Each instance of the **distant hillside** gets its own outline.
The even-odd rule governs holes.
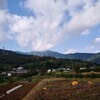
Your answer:
[[[89,62],[100,64],[100,53],[96,53],[96,54],[88,58],[87,61],[91,61]]]
[[[5,51],[1,50],[0,51],[0,72],[5,71],[9,71],[13,68],[18,68],[16,67],[22,66],[26,69],[27,69],[33,73],[34,71],[34,73],[38,71],[38,70],[45,71],[48,69],[53,68],[55,69],[60,68],[75,68],[73,69],[77,70],[81,67],[89,67],[93,66],[93,64],[89,62],[85,61],[77,60],[74,59],[74,60],[57,58],[57,59],[53,57],[48,56],[50,57],[42,56],[44,57],[29,55],[27,55],[23,53],[19,52],[16,53],[12,51],[4,50]],[[21,54],[17,54],[19,53],[20,53]],[[48,52],[47,53],[48,55]]]
[[[45,51],[45,52],[43,52],[43,55],[40,56],[33,56],[34,54],[33,53],[35,53],[35,55],[37,55],[36,53],[38,53],[38,55],[41,54],[40,52],[39,53],[38,52],[24,53],[23,52],[14,52],[14,51],[9,51],[9,50],[2,50],[0,49],[0,73],[1,71],[8,71],[11,70],[12,68],[16,68],[16,67],[23,66],[24,68],[29,70],[32,71],[32,73],[35,71],[36,72],[38,69],[41,70],[42,67],[44,69],[45,68],[45,71],[46,69],[50,69],[50,68],[74,68],[75,70],[78,70],[80,67],[87,67],[87,68],[92,66],[95,65],[95,66],[100,66],[96,64],[97,63],[97,61],[99,62],[98,58],[99,59],[99,57],[98,54],[95,54],[96,57],[98,57],[95,60],[93,60],[94,58],[92,58],[94,56],[94,54],[93,55],[91,54],[92,56],[89,55],[88,53],[88,56],[91,57],[92,60],[91,62],[87,62],[87,61],[81,61],[84,60],[85,58],[88,58],[86,55],[85,58],[83,56],[87,54],[83,54],[82,56],[81,53],[77,53],[77,54],[71,54],[71,55],[68,55],[69,57],[73,56],[72,58],[69,59],[67,59],[67,57],[66,57],[67,55],[64,55],[64,54],[60,54],[61,53],[53,52],[53,51]],[[81,59],[81,57],[83,57],[84,59],[81,60],[78,60],[78,59]],[[62,57],[64,58],[65,57],[66,59],[62,59]],[[56,57],[59,57],[59,59],[57,58]],[[52,56],[55,56],[55,57],[52,57]],[[47,56],[49,56],[48,58]],[[93,62],[93,63],[90,63]],[[46,55],[48,55],[46,56]],[[43,56],[41,57],[41,56]],[[75,59],[75,58],[77,58]],[[74,56],[75,55],[75,56]],[[79,55],[80,55],[80,56]],[[94,64],[93,64],[94,63]]]
[[[55,58],[65,58],[65,55],[64,54],[58,53],[58,52],[50,51],[50,50],[47,50],[47,51],[32,51],[32,52],[26,52],[26,53],[24,53],[24,54],[27,54],[27,55],[36,55],[36,56],[47,56],[47,57],[55,57]],[[22,54],[23,54],[23,53]]]
[[[16,53],[22,54],[31,55],[44,56],[52,57],[59,58],[64,58],[67,59],[65,58],[70,59],[75,59],[84,60],[84,61],[91,57],[95,55],[94,53],[81,53],[67,54],[63,54],[56,52],[48,50],[46,51],[39,51],[25,52],[18,52]]]
[[[17,53],[13,51],[0,49],[0,55],[19,55]]]
[[[99,58],[99,54],[98,56],[99,53],[95,54],[96,53],[81,53],[67,54],[63,54],[56,52],[48,50],[46,51],[38,51],[26,52],[22,53],[24,52],[18,52],[16,53],[23,54],[32,55],[43,56],[52,57],[59,58],[63,58],[67,59],[65,58],[70,59],[77,59],[85,61],[90,61],[96,58]]]
[[[87,59],[88,59],[96,54],[90,53],[75,53],[73,54],[66,54],[66,58],[71,59],[78,59],[82,60],[87,61]]]
[[[0,49],[0,54],[4,54],[3,53],[7,55],[11,54],[14,55],[19,55],[17,54],[24,55],[31,55],[40,56],[53,57],[58,58],[69,59],[73,59],[87,61],[94,63],[100,64],[100,53],[81,53],[67,54],[63,54],[56,52],[48,50],[46,51],[41,52],[43,51],[39,52],[41,51],[24,52],[16,51],[17,52],[6,50],[2,51],[4,50]]]
[[[44,52],[40,51],[42,52],[37,51],[29,52],[22,53],[24,52],[21,53],[20,51],[20,55],[21,54],[33,55],[42,56],[53,57],[57,58],[70,59],[75,59],[79,60],[88,61],[95,63],[99,63],[98,64],[100,63],[100,53],[81,53],[67,54],[63,54],[56,52],[48,50],[46,51],[42,51]]]

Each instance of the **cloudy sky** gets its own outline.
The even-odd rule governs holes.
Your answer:
[[[17,51],[36,51],[53,50],[59,52],[65,53],[86,52],[100,52],[100,0],[0,0],[0,48],[3,48],[3,46],[7,49]]]

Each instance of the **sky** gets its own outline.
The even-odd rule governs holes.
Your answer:
[[[82,52],[89,53],[93,53],[100,52],[100,0],[0,0],[0,46],[1,50],[4,46],[6,50],[21,51],[25,52],[34,51],[40,51],[51,50],[66,54],[71,53]]]

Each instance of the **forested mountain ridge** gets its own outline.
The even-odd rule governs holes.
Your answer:
[[[39,56],[27,55],[23,54],[19,54],[15,52],[6,50],[0,50],[0,71],[4,71],[8,70],[7,71],[12,69],[13,68],[17,67],[22,66],[26,69],[33,71],[38,70],[36,69],[46,68],[44,69],[55,68],[66,68],[79,69],[81,67],[88,67],[86,68],[93,66],[93,64],[89,62],[85,61],[83,61],[76,59],[77,60],[73,59],[65,59],[59,58],[58,60],[58,58],[42,56],[43,57]]]
[[[56,58],[59,59],[57,58],[61,59],[59,58],[64,59],[72,59],[70,60],[74,59],[78,60],[87,61],[94,63],[100,64],[100,53],[81,53],[67,54],[63,54],[56,52],[48,50],[49,51],[37,52],[38,51],[30,52],[17,52],[19,51],[15,52],[17,51],[4,50],[0,49],[0,59],[2,59],[2,56],[8,59],[8,58],[12,59],[13,62],[13,59],[16,59],[16,57],[21,60],[24,58],[28,59],[27,60],[31,58],[29,57],[35,57],[40,56],[41,58],[44,57],[46,59],[50,58],[49,57],[53,58],[53,56],[56,60]]]
[[[42,56],[53,57],[57,58],[70,59],[76,59],[86,61],[94,62],[95,63],[99,63],[100,64],[99,60],[100,62],[100,53],[79,53],[67,54],[63,54],[56,52],[48,50],[46,51],[41,52],[43,51],[39,52],[40,51],[27,52],[21,52],[18,54],[22,54],[33,55]],[[17,51],[17,53],[18,53],[18,52]]]

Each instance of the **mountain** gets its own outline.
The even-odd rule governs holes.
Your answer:
[[[63,58],[67,57],[63,54],[56,52],[48,50],[46,51],[37,51],[27,52],[21,53],[20,51],[20,54],[32,55],[41,56],[45,56],[58,58]]]
[[[48,50],[46,51],[38,51],[26,52],[22,53],[24,52],[19,52],[19,54],[33,55],[42,56],[46,56],[58,58],[69,59],[76,59],[80,60],[87,61],[94,63],[100,64],[100,53],[79,53],[67,54],[63,54],[56,52]],[[17,51],[17,53],[18,53],[18,52]]]
[[[17,51],[17,52],[6,50],[0,50],[0,73],[4,71],[4,72],[6,71],[10,71],[14,68],[16,68],[20,66],[21,66],[25,69],[29,70],[31,74],[32,73],[38,73],[36,72],[40,70],[43,71],[43,70],[46,71],[47,69],[54,68],[54,69],[61,68],[75,68],[75,70],[76,70],[81,67],[85,66],[89,67],[93,65],[92,63],[84,61],[79,60],[61,59],[57,59],[53,57],[50,57],[52,53],[54,55],[56,53],[58,57],[59,54],[59,57],[63,55],[56,52],[50,51],[46,51],[44,52],[46,56],[47,54],[49,57],[45,57],[47,56],[42,57],[36,56],[25,54],[25,52],[21,54],[22,53]],[[34,52],[30,52],[32,53],[30,54],[34,53]],[[97,66],[99,65],[93,64]],[[37,53],[39,52],[35,52],[36,53]]]
[[[0,49],[0,55],[19,55],[15,52],[10,50],[6,50]]]
[[[80,60],[87,61],[94,63],[96,63],[100,64],[100,53],[79,53],[67,54],[63,54],[56,52],[48,50],[46,51],[42,51],[44,52],[40,51],[42,52],[37,51],[22,53],[23,54],[31,55],[44,56],[48,56],[57,58],[70,59],[76,59]]]
[[[91,61],[89,62],[100,64],[100,53],[96,53],[95,55],[88,58],[87,61]]]
[[[3,53],[10,55],[8,54],[19,55],[17,54],[24,55],[29,55],[42,56],[53,57],[57,58],[70,59],[76,59],[80,60],[87,61],[94,63],[100,64],[100,53],[79,53],[67,54],[63,54],[56,52],[48,50],[46,51],[39,51],[25,52],[15,51],[17,52],[13,51],[5,50],[0,49],[0,54],[4,54]]]
[[[48,50],[46,51],[39,51],[25,52],[17,52],[15,53],[22,54],[30,55],[43,56],[48,56],[58,58],[62,58],[75,59],[85,60],[89,60],[90,58],[93,59],[91,57],[95,56],[96,58],[99,53],[97,53],[97,55],[94,53],[79,53],[67,54],[63,54],[56,52]]]
[[[66,58],[71,59],[79,59],[85,61],[89,59],[91,57],[96,55],[93,53],[75,53],[73,54],[66,54]]]

